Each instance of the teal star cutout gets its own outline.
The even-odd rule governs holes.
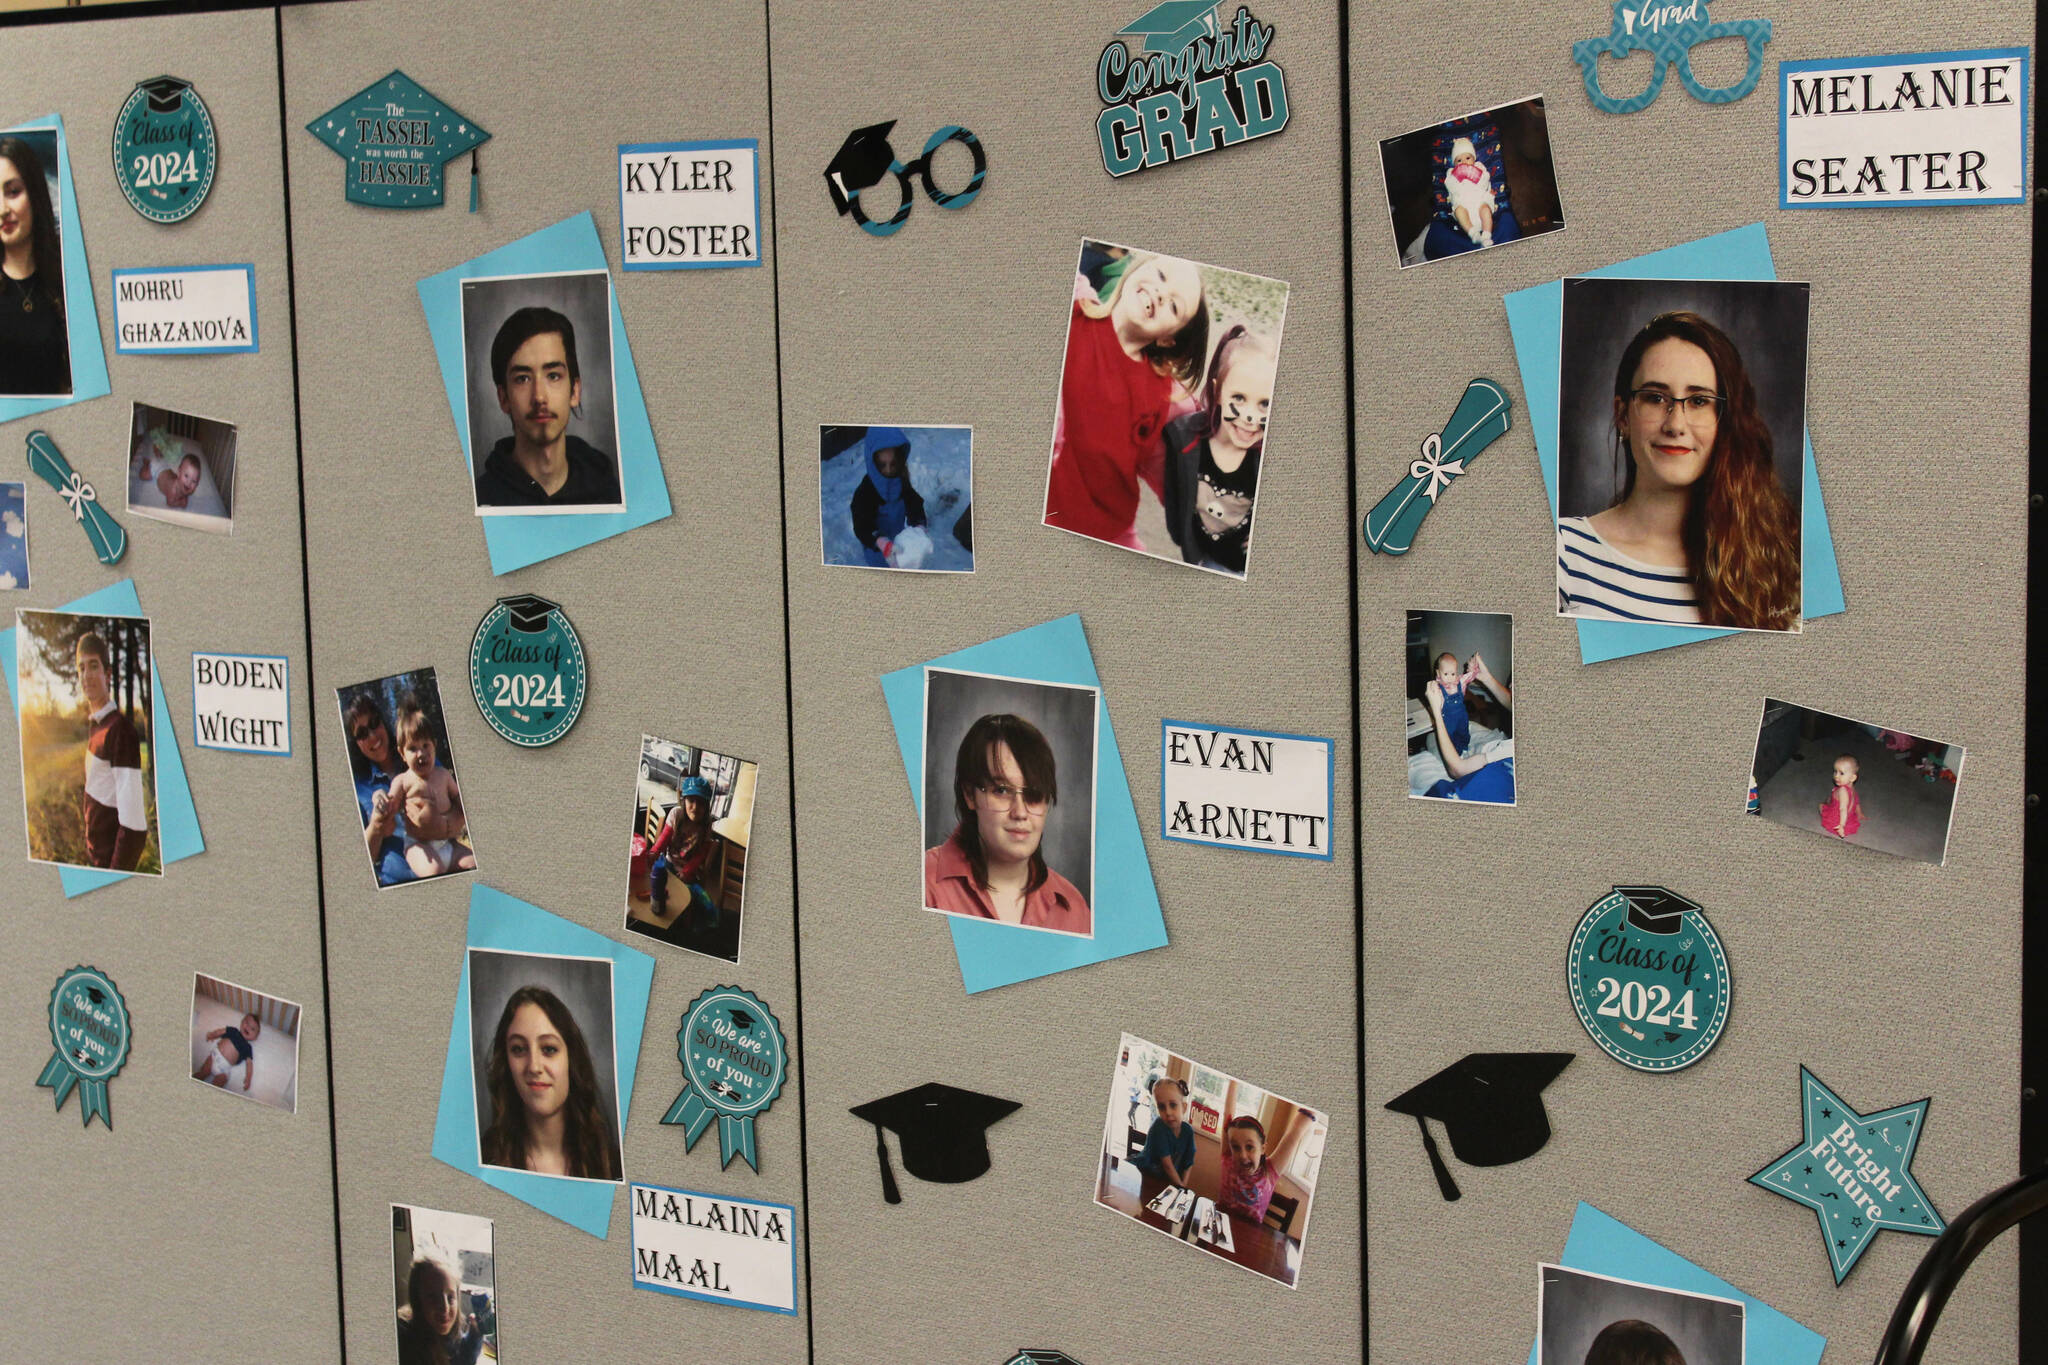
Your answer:
[[[1886,1229],[1933,1236],[1947,1226],[1909,1170],[1931,1099],[1924,1099],[1869,1114],[1858,1113],[1802,1065],[1801,1070],[1803,1141],[1751,1176],[1748,1182],[1815,1210],[1837,1284],[1843,1281],[1878,1231]]]

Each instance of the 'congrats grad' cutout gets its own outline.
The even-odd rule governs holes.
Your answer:
[[[1215,0],[1166,0],[1117,33],[1120,39],[1105,46],[1098,61],[1097,94],[1106,108],[1096,119],[1104,169],[1117,177],[1283,131],[1289,116],[1284,74],[1276,64],[1262,59],[1275,33],[1241,4],[1229,26],[1221,25]],[[1144,39],[1135,53],[1124,38]]]

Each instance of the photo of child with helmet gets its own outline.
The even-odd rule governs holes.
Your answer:
[[[745,866],[758,768],[755,763],[650,736],[642,738],[630,841],[629,882],[624,925],[628,931],[735,964],[739,961]]]

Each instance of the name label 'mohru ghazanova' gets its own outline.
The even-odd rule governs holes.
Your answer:
[[[125,354],[203,354],[257,351],[258,341],[253,264],[227,264],[153,269],[119,269],[112,271],[117,352]]]
[[[1781,123],[1781,208],[2017,204],[2025,201],[2028,54],[2025,47],[1782,63],[1780,69]]]

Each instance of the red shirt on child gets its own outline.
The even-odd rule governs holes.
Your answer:
[[[1086,317],[1077,302],[1071,317],[1044,523],[1118,544],[1131,537],[1139,500],[1138,479],[1141,467],[1159,464],[1163,428],[1174,394],[1174,382],[1143,359],[1133,359],[1124,351],[1111,320]]]

